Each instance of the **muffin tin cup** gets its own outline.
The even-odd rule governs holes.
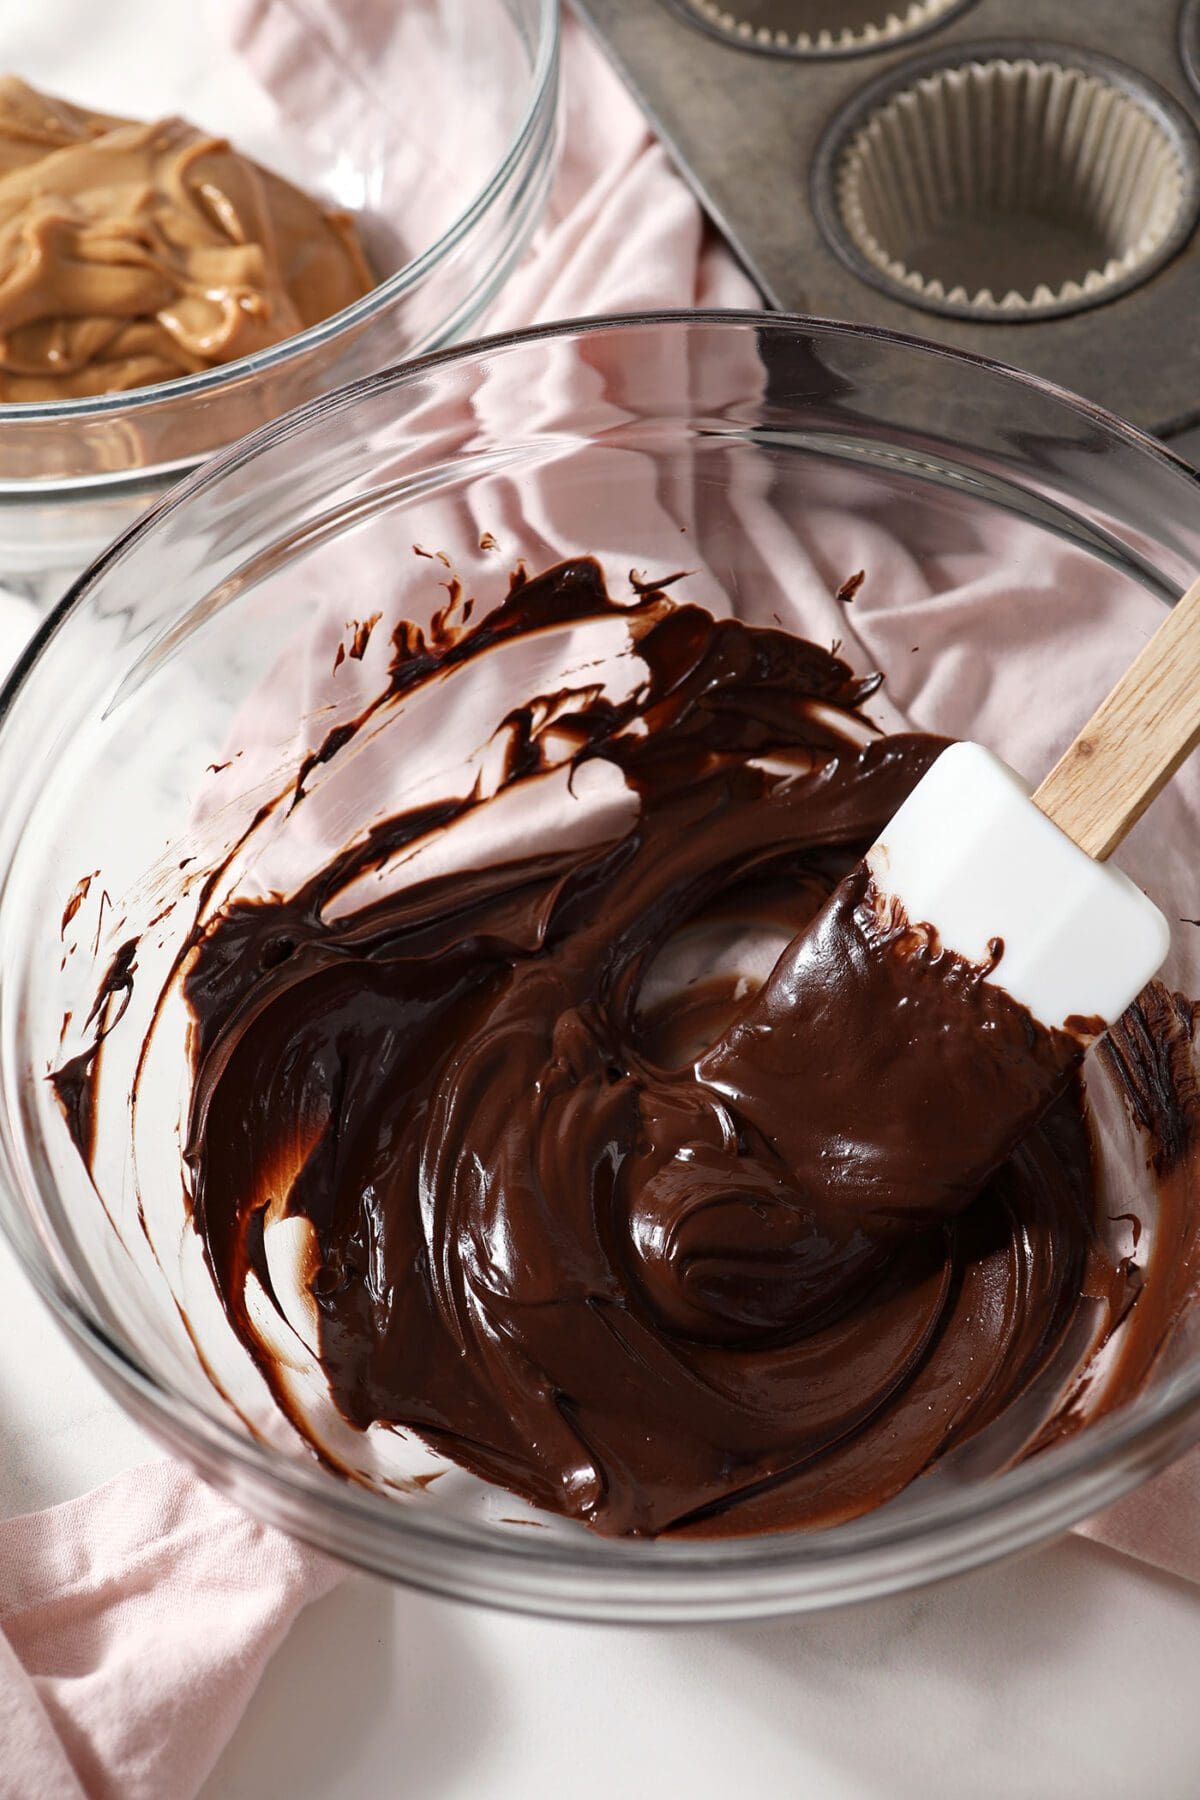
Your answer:
[[[676,7],[687,19],[726,41],[770,55],[805,58],[846,56],[882,51],[934,29],[972,4],[974,0],[673,0]]]
[[[1034,321],[1102,304],[1145,280],[1177,252],[1194,228],[1200,199],[1200,148],[1186,114],[1146,79],[1115,62],[1052,45],[964,45],[950,55],[909,62],[869,89],[833,121],[817,156],[814,201],[823,230],[840,255],[865,279],[919,308],[979,320]]]

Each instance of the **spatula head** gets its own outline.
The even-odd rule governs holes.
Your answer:
[[[912,922],[932,925],[944,946],[978,965],[1047,1027],[1062,1027],[1072,1020],[1115,1021],[1162,965],[1170,945],[1170,930],[1164,915],[1117,867],[1092,860],[1034,805],[1027,784],[999,758],[979,745],[963,741],[946,750],[900,808],[866,858],[877,887],[900,903]]]

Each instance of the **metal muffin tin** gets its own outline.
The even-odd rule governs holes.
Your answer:
[[[1200,420],[1200,0],[1090,0],[972,0],[911,31],[893,31],[839,53],[835,42],[814,37],[807,52],[779,41],[783,21],[812,19],[815,0],[746,0],[719,0],[724,24],[696,0],[576,0],[770,303],[781,309],[874,323],[1015,364],[1067,386],[1164,436]],[[932,72],[1000,59],[1077,69],[1112,81],[1116,97],[1132,98],[1178,158],[1179,208],[1161,247],[1139,267],[1106,283],[1093,276],[1089,290],[1057,310],[983,315],[904,293],[870,266],[838,217],[838,161],[875,108]],[[908,10],[883,0],[879,17]],[[1014,212],[1010,229],[1022,233],[1022,216]]]

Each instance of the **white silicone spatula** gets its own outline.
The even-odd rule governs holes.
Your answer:
[[[992,978],[1048,1028],[1061,1028],[1070,1020],[1114,1022],[1164,962],[1170,930],[1163,915],[1128,878],[1105,861],[1200,739],[1200,582],[1192,584],[1035,793],[995,755],[970,742],[946,750],[896,814],[867,857],[876,886],[901,904],[909,919],[934,926],[944,947],[989,970]],[[1004,943],[998,963],[993,947],[996,938]]]

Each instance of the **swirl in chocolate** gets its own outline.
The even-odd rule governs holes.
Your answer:
[[[379,824],[289,898],[229,902],[197,937],[185,980],[196,1029],[189,1145],[195,1220],[231,1322],[288,1405],[247,1305],[248,1278],[278,1307],[264,1235],[281,1218],[306,1221],[320,1360],[346,1420],[408,1427],[475,1472],[608,1533],[727,1533],[829,1523],[876,1506],[1001,1415],[1065,1356],[1072,1371],[1127,1313],[1140,1276],[1101,1247],[1075,1040],[1047,1035],[999,989],[907,921],[881,917],[858,859],[944,745],[930,736],[872,736],[859,710],[876,686],[815,645],[639,590],[627,605],[609,599],[598,566],[583,559],[515,584],[506,602],[472,626],[397,632],[389,704],[533,634],[601,618],[620,620],[646,675],[625,701],[589,687],[514,704],[500,789],[422,807]],[[364,881],[563,762],[577,783],[604,764],[634,803],[599,841],[541,848],[534,833],[503,858],[363,899]],[[784,947],[764,983],[736,974],[671,983],[680,948],[751,927]],[[1013,1081],[1024,1085],[1028,1131],[1001,1168],[962,1184],[964,1144]],[[905,1017],[920,1014],[915,1043],[944,1043],[934,1062],[894,1053]],[[354,737],[342,726],[303,767],[288,801]],[[1039,1423],[1045,1435],[1066,1428],[1067,1404]]]

